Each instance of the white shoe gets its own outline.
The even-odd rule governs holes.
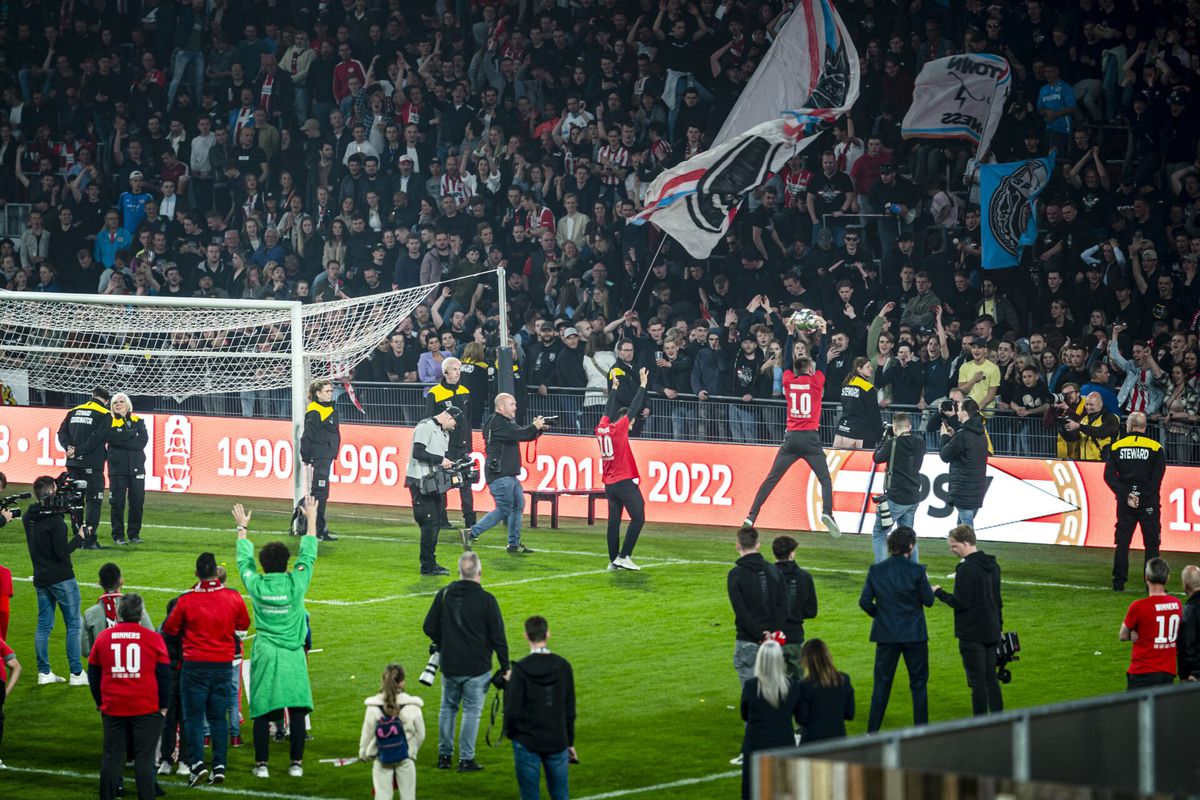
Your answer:
[[[257,778],[262,778],[264,779],[269,777],[269,771],[266,764],[260,764],[252,768],[252,775]]]
[[[50,672],[48,673],[38,673],[37,685],[45,685],[65,682],[65,679]]]
[[[89,682],[86,673],[71,674],[69,681],[69,686],[88,686]]]
[[[176,774],[179,776],[190,776],[190,767],[185,763],[181,761],[178,765],[176,769]]]
[[[751,517],[747,517],[743,522],[743,527],[753,527],[755,520]]]
[[[841,530],[831,515],[826,514],[822,514],[820,519],[832,537],[837,538],[841,536]]]
[[[728,762],[732,765],[739,766],[743,765],[744,758],[744,754],[740,754]]]
[[[289,777],[303,777],[303,769],[302,764],[294,763],[289,766],[288,773]]]
[[[619,568],[632,571],[640,571],[641,567],[636,564],[629,556],[620,556],[613,563]]]
[[[2,762],[4,761],[0,760],[0,770],[6,770],[9,768]]]
[[[615,561],[610,562],[607,567],[607,571],[617,571],[619,568]]]
[[[158,775],[164,775],[162,776],[170,775],[172,770],[172,764],[168,761],[162,761],[159,765],[157,772]]]

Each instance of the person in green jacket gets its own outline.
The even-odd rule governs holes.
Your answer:
[[[304,645],[308,621],[303,598],[310,584],[317,553],[317,500],[309,495],[301,504],[307,525],[307,534],[300,539],[300,552],[292,571],[288,571],[289,549],[282,541],[271,542],[260,548],[259,557],[263,572],[259,574],[254,561],[254,546],[246,537],[251,515],[239,503],[232,508],[238,534],[236,553],[238,570],[255,612],[256,635],[250,660],[250,714],[253,719],[253,736],[256,764],[253,770],[254,777],[267,778],[271,721],[281,722],[285,709],[289,714],[291,764],[287,773],[295,778],[303,775],[302,759],[306,736],[305,720],[313,705]]]

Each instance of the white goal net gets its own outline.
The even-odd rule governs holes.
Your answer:
[[[24,370],[32,388],[73,393],[89,393],[98,385],[136,396],[162,396],[179,400],[196,395],[293,387],[295,379],[343,378],[389,335],[398,323],[429,295],[431,287],[423,286],[370,296],[302,306],[287,302],[148,298],[95,298],[0,292],[0,370]],[[300,337],[294,336],[294,321],[299,319]]]

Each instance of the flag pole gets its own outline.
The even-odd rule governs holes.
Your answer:
[[[667,239],[668,235],[660,229],[662,236],[658,247],[648,266],[644,277],[638,291],[628,309],[631,311],[635,309],[638,301],[656,261],[661,253]]]

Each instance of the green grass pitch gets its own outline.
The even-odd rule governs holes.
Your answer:
[[[525,530],[534,555],[507,555],[500,527],[482,539],[483,583],[500,601],[513,657],[523,657],[522,620],[536,612],[549,618],[552,648],[573,662],[578,692],[577,747],[582,764],[571,768],[572,797],[726,798],[736,796],[738,782],[728,760],[740,749],[739,688],[732,664],[734,623],[725,590],[725,573],[736,557],[731,530],[701,526],[648,525],[635,554],[644,571],[608,573],[603,521],[593,527],[570,520],[560,530]],[[286,744],[272,744],[272,778],[253,779],[249,724],[242,728],[247,747],[232,750],[225,787],[195,791],[252,797],[366,798],[371,792],[369,768],[357,764],[336,768],[318,759],[356,756],[364,698],[377,690],[380,671],[390,661],[402,662],[409,674],[409,690],[425,699],[426,740],[418,759],[418,794],[427,798],[508,798],[516,795],[510,746],[488,749],[480,732],[478,756],[486,771],[464,775],[434,769],[440,681],[430,690],[415,681],[428,654],[421,624],[434,592],[447,581],[417,575],[417,532],[407,509],[333,505],[329,517],[342,540],[322,545],[308,604],[317,652],[309,658],[316,708],[302,779],[288,778]],[[1108,589],[1110,552],[1077,548],[984,544],[1004,568],[1005,629],[1019,631],[1024,650],[1004,699],[1011,708],[1121,691],[1130,647],[1117,641],[1117,628],[1134,593],[1116,594]],[[17,580],[9,639],[26,672],[5,708],[7,720],[0,758],[13,769],[0,773],[0,796],[24,799],[94,797],[101,749],[101,722],[86,687],[37,686],[33,639],[37,604],[30,582]],[[153,495],[149,497],[143,545],[74,554],[85,607],[101,593],[94,583],[99,565],[112,559],[122,567],[128,587],[142,592],[155,624],[160,624],[170,592],[189,588],[196,554],[211,549],[233,572],[235,536],[227,499]],[[849,732],[864,732],[871,687],[870,619],[856,606],[870,554],[869,537],[801,533],[797,560],[814,573],[821,613],[807,625],[808,635],[828,640],[839,668],[851,674],[857,693],[857,716]],[[928,613],[931,655],[930,710],[934,721],[965,717],[971,709],[947,607],[938,602]],[[251,537],[257,546],[280,537],[287,524],[288,504],[254,500]],[[20,527],[9,525],[0,535],[0,559],[20,580],[32,574]],[[955,561],[942,540],[922,540],[919,547],[933,583],[949,584]],[[912,719],[905,675],[900,668],[885,726],[900,727]],[[61,617],[50,640],[52,668],[67,674]],[[452,531],[444,531],[438,560],[452,568],[460,550]],[[1180,569],[1190,558],[1168,554],[1174,590]],[[162,779],[172,797],[188,792],[182,778]]]

